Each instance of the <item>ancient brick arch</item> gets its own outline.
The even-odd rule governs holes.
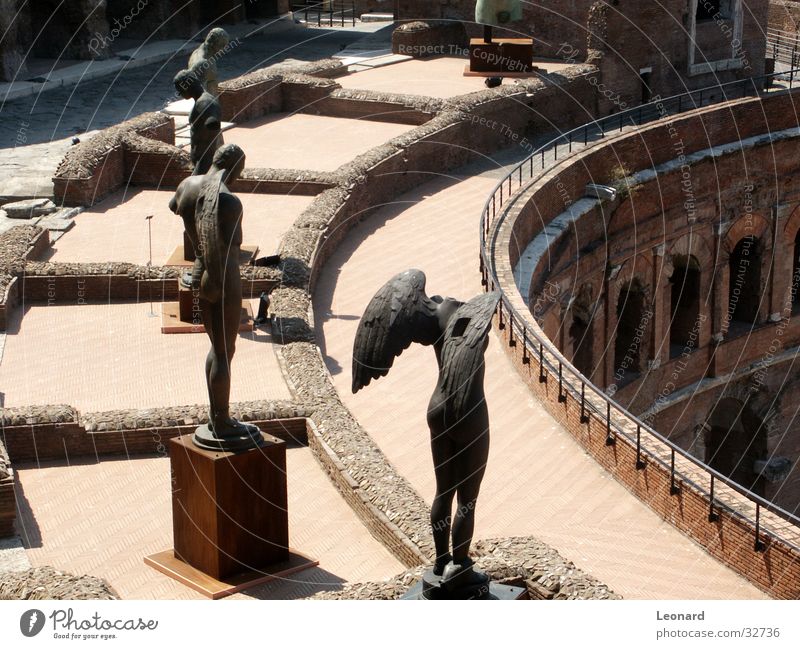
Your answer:
[[[745,214],[734,221],[729,228],[723,239],[721,249],[721,257],[720,261],[727,261],[737,244],[746,237],[751,237],[759,239],[765,245],[769,239],[770,228],[768,219],[759,214]]]
[[[790,250],[794,245],[795,240],[800,229],[800,205],[798,205],[792,212],[786,220],[783,232],[783,242],[787,245]]]

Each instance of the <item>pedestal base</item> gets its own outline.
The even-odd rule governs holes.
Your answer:
[[[180,305],[178,302],[162,303],[162,318],[161,333],[166,334],[189,333],[205,333],[205,328],[201,321],[185,321],[180,318]],[[249,332],[254,330],[253,314],[252,309],[249,303],[245,302],[242,307],[239,332]]]
[[[176,557],[173,549],[145,557],[144,562],[165,575],[214,600],[278,579],[285,578],[295,573],[317,566],[319,562],[291,549],[287,560],[272,565],[261,571],[245,571],[220,581],[193,567]]]
[[[187,242],[182,246],[177,246],[164,265],[167,266],[193,266],[194,262],[194,255],[189,240],[187,248]],[[255,260],[259,250],[258,246],[242,245],[240,253],[239,265],[248,265]]]
[[[497,75],[510,76],[514,74],[531,74],[533,67],[532,63],[533,55],[533,39],[505,38],[497,38],[487,43],[483,38],[474,38],[470,40],[469,51],[469,71],[474,72],[489,72]]]
[[[441,577],[434,575],[433,570],[427,570],[424,575],[401,599],[408,600],[521,600],[528,599],[528,594],[526,589],[518,587],[505,585],[492,581],[486,583],[483,587],[463,596],[445,591],[440,587]]]

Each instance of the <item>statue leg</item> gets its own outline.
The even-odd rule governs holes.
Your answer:
[[[229,418],[230,373],[230,357],[228,351],[228,343],[224,318],[224,307],[222,303],[213,304],[201,298],[201,311],[205,328],[211,343],[211,348],[206,360],[206,374],[209,394],[210,408],[210,423],[215,432],[219,435],[224,434],[225,423]]]
[[[431,509],[431,521],[436,553],[436,560],[433,573],[441,575],[445,565],[452,560],[449,550],[453,500],[456,494],[457,482],[457,473],[455,469],[455,445],[452,439],[437,426],[431,424],[431,444],[436,484],[436,490]]]
[[[457,564],[461,564],[468,560],[468,555],[473,536],[476,504],[489,455],[489,433],[488,418],[479,418],[483,422],[477,435],[464,447],[460,448],[458,468],[457,499],[457,509],[454,517],[453,532],[453,561]]]

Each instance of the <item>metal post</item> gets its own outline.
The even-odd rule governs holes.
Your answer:
[[[524,365],[530,364],[530,359],[528,355],[527,332],[527,327],[523,326],[523,356],[522,361]]]
[[[610,418],[611,414],[611,405],[610,401],[607,401],[607,423],[606,430],[607,434],[605,442],[606,446],[611,446],[615,444],[616,440],[615,436],[612,436],[611,427],[611,422]]]
[[[757,552],[764,552],[766,548],[765,544],[761,541],[760,536],[760,503],[756,502],[756,518],[755,535],[754,550]]]
[[[539,345],[539,383],[546,383],[547,379],[546,375],[544,374],[543,355],[543,345],[541,342]]]
[[[148,224],[149,252],[149,257],[147,265],[148,270],[147,279],[149,289],[150,311],[147,317],[156,317],[153,306],[152,289],[152,282],[149,271],[152,266],[152,226],[151,226],[153,215],[151,214],[145,217]]]
[[[588,423],[589,418],[586,414],[585,403],[585,383],[583,380],[581,383],[581,408],[580,423]]]
[[[563,404],[566,400],[566,394],[562,393],[563,377],[563,366],[561,361],[559,361],[558,374],[559,379],[558,396],[558,402]]]
[[[714,502],[715,480],[715,476],[711,473],[710,490],[710,496],[709,507],[708,522],[716,522],[719,518],[718,514],[714,510]]]
[[[636,460],[636,469],[641,470],[645,468],[645,462],[641,458],[641,424],[637,424]]]
[[[675,449],[671,449],[671,461],[670,478],[671,482],[670,487],[670,495],[676,495],[680,493],[680,487],[676,484],[675,477]]]
[[[509,347],[516,347],[516,341],[514,338],[514,324],[513,313],[511,310],[509,313]]]

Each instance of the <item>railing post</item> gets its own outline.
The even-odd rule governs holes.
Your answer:
[[[509,347],[516,347],[516,341],[514,338],[514,324],[513,313],[511,310],[509,313]]]
[[[498,327],[501,331],[505,329],[505,324],[503,321],[503,303],[502,299],[498,302],[499,314],[499,320]]]
[[[760,503],[756,502],[756,520],[755,533],[754,552],[764,552],[766,549],[766,545],[761,541],[760,536],[760,510],[761,508]]]
[[[715,522],[719,520],[718,514],[714,510],[714,503],[715,481],[715,476],[711,473],[710,488],[709,510],[708,519],[709,522]]]
[[[671,449],[671,458],[670,481],[670,495],[676,495],[680,493],[680,487],[676,484],[675,479],[675,449]]]
[[[543,345],[540,341],[539,348],[539,383],[547,383],[547,378],[544,373],[543,356]]]
[[[530,359],[528,355],[527,334],[527,327],[526,328],[523,323],[523,351],[522,364],[526,365],[530,364]]]
[[[589,418],[586,414],[585,401],[585,383],[583,380],[581,383],[581,406],[580,423],[588,423]]]
[[[559,361],[558,376],[559,380],[558,393],[558,402],[563,404],[566,400],[566,395],[562,392],[563,378],[563,368],[562,363],[563,362]]]
[[[616,437],[612,436],[611,427],[611,405],[610,401],[607,401],[606,426],[606,433],[607,433],[605,442],[606,446],[610,446],[615,445],[616,441]]]
[[[641,424],[637,424],[636,450],[636,470],[643,470],[647,464],[641,459]]]

